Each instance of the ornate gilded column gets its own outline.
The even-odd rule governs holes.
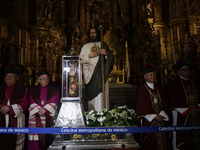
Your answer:
[[[0,39],[1,37],[0,43],[0,47],[2,47],[2,46],[6,40],[8,36],[8,21],[5,19],[0,17]],[[3,74],[4,68],[2,68],[5,63],[3,59],[0,59],[0,84],[1,84],[5,81],[3,81],[4,79]],[[2,52],[2,50],[0,53],[1,56]]]
[[[162,9],[161,0],[156,0],[155,2],[154,9],[155,23],[163,22],[162,21]]]
[[[170,0],[169,1],[169,5],[170,19],[170,24],[169,22],[170,28],[170,38],[171,46],[170,46],[172,53],[171,57],[173,58],[173,63],[175,63],[175,58],[174,60],[175,56],[174,57],[175,53],[174,55],[175,50],[173,38],[173,31],[172,27],[173,25],[173,21],[172,21],[175,15],[175,5],[174,1]]]
[[[10,0],[8,3],[8,18],[10,30],[9,29],[10,36],[14,37],[14,40],[17,45],[18,45],[19,49],[19,53],[18,58],[19,56],[19,61],[18,61],[20,65],[27,63],[27,59],[26,61],[25,59],[28,54],[28,49],[27,51],[29,40],[27,37],[29,30],[30,26],[29,21],[30,21],[29,14],[29,0]]]
[[[85,16],[86,12],[85,4],[86,6],[85,0],[81,0],[80,13],[80,34],[82,37],[82,41],[84,41],[85,42],[87,38],[86,27],[85,20],[86,22],[86,14]]]
[[[171,57],[170,56],[171,52],[169,50],[169,29],[167,25],[164,25],[164,27],[162,29],[163,45],[163,51],[162,60],[163,64],[168,64],[171,59],[170,60]]]
[[[43,15],[44,9],[44,1],[42,0],[36,0],[36,25],[38,26],[43,25],[43,21],[42,23],[43,19],[44,13]]]
[[[161,56],[161,60],[160,60],[163,64],[166,60],[166,42],[165,35],[162,34],[166,32],[167,31],[163,31],[164,23],[163,24],[162,13],[162,9],[161,0],[156,0],[154,3],[154,12],[155,24],[154,22],[153,27],[155,30],[154,34],[158,36],[159,38],[160,36],[160,52],[159,52]]]
[[[177,19],[178,26],[177,33],[178,31],[177,35],[178,33],[178,45],[179,53],[179,57],[182,58],[181,53],[182,49],[181,48],[181,43],[184,39],[186,34],[188,34],[188,25],[187,12],[186,1],[184,0],[179,0],[178,7],[178,15],[177,13],[178,19],[177,17],[178,21]]]
[[[78,14],[79,4],[79,0],[72,0],[74,1],[70,1],[70,7],[71,5],[70,14],[71,18],[75,21],[77,21]]]
[[[59,15],[60,19],[60,22],[63,23],[64,23],[65,19],[65,0],[60,0],[60,7],[59,5],[60,9],[60,17]]]
[[[34,29],[33,29],[30,34],[30,53],[29,58],[30,56],[29,60],[30,58],[30,63],[33,64],[35,64],[36,58],[36,41],[37,43],[36,39],[37,41],[37,36]]]
[[[180,57],[180,53],[178,47],[178,39],[177,28],[177,24],[174,24],[173,27],[173,35],[174,39],[173,37],[175,51],[176,59],[177,61]]]
[[[1,38],[0,42],[0,46],[1,48],[7,38],[8,36],[8,21],[5,19],[0,17],[0,38]],[[2,67],[4,62],[2,61],[4,60],[0,59],[0,75],[1,73],[0,78],[1,76],[0,83],[4,82],[2,81],[3,79],[3,75],[1,71],[2,71],[1,68]],[[1,55],[1,51],[0,53]]]
[[[0,17],[0,37],[3,39],[6,39],[8,35],[8,21],[5,19]],[[3,45],[4,41],[2,40],[0,42],[0,47]]]
[[[28,31],[26,31],[26,37],[25,50],[24,49],[25,55],[24,53],[25,59],[24,60],[25,64],[27,64],[31,61],[27,58],[29,58],[30,46],[30,35]]]
[[[113,17],[113,22],[112,26],[113,34],[114,37],[117,37],[117,34],[115,34],[119,32],[118,29],[119,29],[118,26],[119,22],[118,24],[118,2],[117,1],[113,1],[112,5],[113,7],[113,13],[112,11]],[[115,62],[116,68],[118,71],[120,67],[118,60],[117,62],[118,59],[119,58],[115,58]],[[118,50],[117,46],[116,48],[115,46],[116,52],[118,51]],[[115,41],[119,39],[115,39],[114,43],[115,42],[116,42],[118,41]],[[117,55],[116,53],[116,57],[117,57]],[[113,44],[115,45],[116,43]]]
[[[185,35],[189,33],[188,31],[188,27],[187,8],[186,1],[184,0],[178,0],[176,1],[170,0],[170,6],[171,12],[170,16],[171,20],[171,27],[172,35],[171,39],[173,40],[173,45],[172,49],[176,56],[176,60],[182,58],[181,53],[182,49],[181,47],[181,43],[184,39]]]
[[[163,30],[162,32],[164,25],[162,17],[162,9],[161,0],[156,0],[154,3],[154,13],[155,23],[153,24],[153,28],[158,31],[154,32],[155,34],[156,35],[160,37],[160,49],[161,61],[164,62],[165,60],[166,55],[165,52],[166,54],[165,43],[166,45],[165,35],[163,35]]]
[[[118,16],[117,18],[118,14],[118,2],[117,1],[113,1],[112,6],[113,4],[113,24],[112,29],[113,27],[114,33],[116,31],[118,26],[117,27],[118,23]]]
[[[36,16],[36,23],[31,31],[30,38],[31,36],[30,41],[30,45],[31,45],[30,49],[30,53],[32,57],[31,56],[30,62],[35,65],[36,69],[37,68],[39,61],[38,62],[39,52],[38,54],[39,41],[38,36],[39,38],[39,32],[42,32],[45,28],[43,21],[44,15],[44,7],[45,1],[41,0],[36,0],[36,10],[35,8]]]
[[[164,77],[166,74],[169,62],[169,58],[168,60],[169,54],[169,44],[168,33],[169,29],[166,24],[164,24],[162,16],[162,4],[164,4],[165,3],[160,1],[162,0],[158,0],[154,1],[154,13],[155,23],[153,25],[154,29],[158,32],[155,32],[156,37],[158,37],[155,39],[159,40],[160,44],[157,44],[158,47],[160,45],[157,59],[158,57],[157,71],[156,76],[157,74],[158,81],[157,81],[158,83],[163,85],[164,83],[162,79],[164,79]]]
[[[121,21],[125,24],[127,24],[128,18],[128,1],[126,0],[119,0],[119,6],[121,14]]]
[[[27,53],[27,48],[28,48],[27,44],[29,40],[28,35],[28,29],[30,28],[29,21],[30,17],[29,19],[29,1],[25,0],[22,0],[21,3],[20,15],[21,23],[20,21],[21,30],[20,28],[21,34],[21,44],[20,48],[22,49],[20,49],[21,53],[19,54],[23,55],[21,57],[22,60],[20,61],[21,65],[23,65],[28,62],[27,61],[26,59],[25,61]]]
[[[18,20],[19,18],[19,14],[20,10],[19,12],[20,8],[20,0],[10,0],[9,3],[8,9],[9,7],[8,15],[8,19],[11,20]]]
[[[179,56],[177,37],[177,26],[176,22],[177,23],[176,19],[178,11],[177,13],[177,1],[171,0],[170,1],[170,26],[171,40],[172,46],[171,50],[172,49],[174,61],[178,60]]]
[[[86,2],[86,6],[85,4],[86,11],[85,9],[86,13],[85,11],[86,15],[86,21],[85,19],[86,27],[86,34],[89,30],[90,17],[89,12],[89,7],[92,5],[93,1],[91,0],[85,0]]]
[[[132,16],[135,21],[137,18],[137,13],[138,9],[137,4],[137,0],[132,0]]]
[[[112,14],[113,10],[112,5],[112,1],[108,1],[107,3],[109,4],[107,4],[109,7],[109,21],[110,19],[109,25],[109,29],[113,30],[112,29],[112,22],[111,24],[112,21],[110,20],[113,20],[113,12]]]
[[[8,4],[9,11],[8,12],[8,19],[10,28],[9,33],[11,37],[14,37],[15,44],[19,45],[19,28],[18,24],[19,26],[20,14],[20,0],[13,0],[15,1],[10,0]]]

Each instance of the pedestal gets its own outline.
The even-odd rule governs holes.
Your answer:
[[[84,116],[83,118],[84,110],[82,103],[78,101],[71,101],[73,102],[68,101],[67,102],[63,102],[61,106],[61,108],[58,116],[57,119],[55,126],[56,127],[85,127]]]

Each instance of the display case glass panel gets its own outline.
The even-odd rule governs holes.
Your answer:
[[[80,57],[78,56],[70,56],[64,55],[62,59],[62,96],[61,101],[74,100],[80,100],[82,96],[82,72],[80,62]]]

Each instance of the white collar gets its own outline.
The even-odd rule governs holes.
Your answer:
[[[188,78],[185,78],[181,76],[179,77],[184,80],[189,80],[189,76]]]
[[[150,83],[146,81],[146,84],[152,89],[154,89],[154,83]]]

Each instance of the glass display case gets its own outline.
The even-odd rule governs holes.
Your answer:
[[[80,63],[80,57],[76,56],[70,56],[64,55],[62,58],[62,89],[61,102],[63,102],[69,100],[81,100],[82,94],[82,75]]]
[[[83,115],[84,113],[84,109],[81,101],[82,95],[82,71],[80,63],[80,57],[77,55],[63,55],[62,58],[62,79],[61,98],[61,102],[62,104],[58,115],[56,120],[55,127],[85,127],[85,123]]]

